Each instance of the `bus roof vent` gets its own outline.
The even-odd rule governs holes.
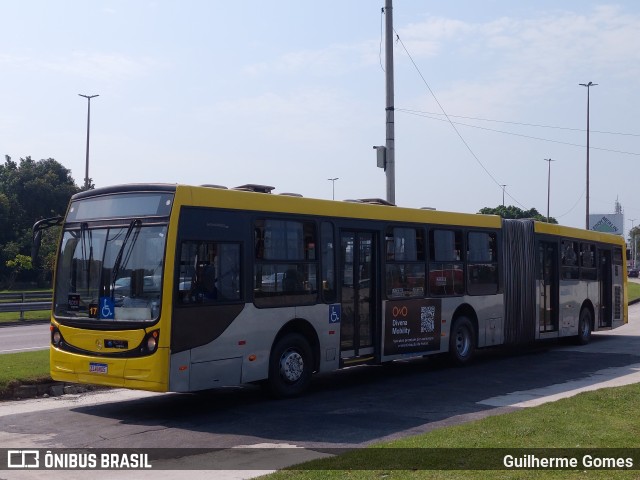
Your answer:
[[[286,196],[299,197],[303,197],[303,195],[298,193],[284,192],[278,194],[281,195]]]
[[[255,184],[246,184],[233,188],[233,190],[237,190],[253,192],[262,193],[272,193],[270,192],[276,188],[272,186],[261,185]]]
[[[377,205],[396,206],[396,205],[385,200],[378,198],[370,198],[366,199],[362,199],[356,200],[362,203]]]
[[[212,184],[202,184],[201,187],[213,188],[218,189],[229,189],[225,186]]]
[[[436,211],[437,209],[433,207],[422,207],[419,209],[424,210]]]

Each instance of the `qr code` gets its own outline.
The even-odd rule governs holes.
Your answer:
[[[435,331],[435,306],[421,306],[421,325],[420,329],[421,333],[431,333]]]

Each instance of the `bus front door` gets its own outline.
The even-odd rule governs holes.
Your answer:
[[[375,305],[375,293],[376,251],[375,238],[373,233],[344,231],[341,235],[341,249],[340,262],[342,291],[341,302],[342,313],[341,324],[341,359],[345,365],[353,363],[369,361],[373,356],[374,350],[373,345]]]

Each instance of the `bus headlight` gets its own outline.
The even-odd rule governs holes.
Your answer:
[[[60,331],[56,328],[52,326],[51,327],[51,341],[53,345],[57,347],[60,346],[60,345],[62,341],[62,337]]]
[[[145,353],[151,353],[155,352],[158,346],[159,330],[155,330],[148,333],[146,337],[146,341],[143,345],[147,348]]]

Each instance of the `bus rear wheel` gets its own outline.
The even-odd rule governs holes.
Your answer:
[[[472,322],[466,317],[458,317],[454,322],[451,331],[449,345],[449,350],[450,356],[455,364],[460,365],[468,363],[473,357],[475,350],[475,331]]]
[[[578,328],[578,335],[576,341],[578,345],[587,345],[590,341],[592,330],[592,318],[591,311],[587,308],[583,308],[580,313]]]
[[[269,377],[266,385],[270,394],[277,398],[286,398],[300,395],[308,386],[311,379],[313,365],[311,348],[304,336],[294,333],[288,333],[279,340],[272,349],[269,365]]]

